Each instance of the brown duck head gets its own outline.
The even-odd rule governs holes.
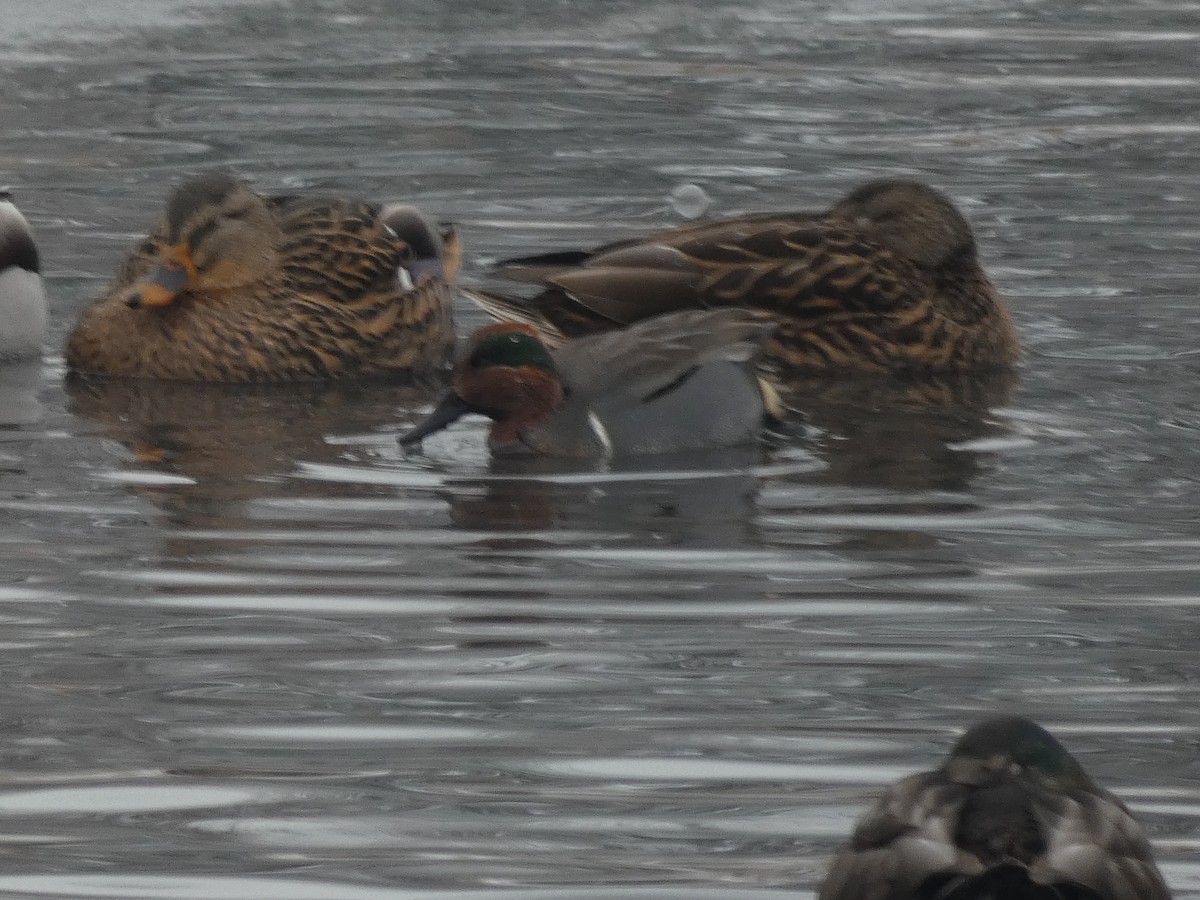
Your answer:
[[[216,292],[243,287],[265,278],[275,268],[280,231],[266,202],[246,185],[226,174],[209,174],[187,181],[176,189],[169,199],[164,220],[151,239],[153,260],[150,268],[130,288],[124,302],[132,308],[169,306],[185,293]]]
[[[925,267],[934,268],[960,261],[974,260],[976,253],[975,239],[968,223],[951,201],[943,194],[922,182],[906,180],[879,180],[861,186],[830,208],[829,215],[850,223],[899,255]]]

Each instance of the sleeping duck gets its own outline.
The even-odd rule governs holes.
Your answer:
[[[1012,364],[1018,357],[1018,339],[1008,309],[979,264],[975,239],[965,218],[945,195],[919,181],[887,180],[864,184],[823,212],[761,213],[697,223],[584,251],[565,251],[501,262],[498,275],[539,286],[530,298],[491,290],[465,291],[498,319],[529,322],[553,345],[580,336],[622,327],[666,312],[729,306],[765,311],[779,322],[767,352],[778,369],[815,373],[850,371],[871,373],[944,371]]]
[[[383,208],[358,200],[263,197],[229,174],[210,174],[187,180],[173,191],[159,224],[127,258],[110,290],[81,316],[68,340],[66,359],[71,370],[104,375],[215,382],[276,382],[362,376],[408,376],[444,366],[453,344],[451,292],[459,257],[457,236],[452,229],[440,234],[412,207]]]
[[[908,776],[890,788],[858,822],[850,842],[836,857],[817,900],[1168,900],[1170,894],[1152,857],[1146,837],[1122,801],[1096,783],[1049,732],[1025,718],[1003,715],[975,725],[960,738],[939,770]]]

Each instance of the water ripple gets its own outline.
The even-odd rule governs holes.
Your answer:
[[[664,2],[476,4],[246,3],[204,12],[198,28],[134,30],[113,0],[63,2],[121,23],[121,35],[41,48],[3,37],[7,96],[0,166],[38,236],[52,303],[44,360],[0,372],[0,621],[9,675],[0,688],[6,735],[0,811],[21,871],[0,876],[0,897],[395,897],[423,900],[778,900],[808,896],[857,817],[887,780],[935,766],[967,723],[1002,708],[1042,720],[1146,822],[1176,897],[1200,897],[1194,759],[1198,448],[1195,174],[1196,3],[1106,4],[854,0],[837,6],[777,0],[692,7]],[[407,456],[394,438],[434,402],[443,386],[347,383],[235,386],[66,378],[62,347],[75,316],[103,289],[183,173],[232,168],[264,191],[411,200],[464,235],[464,283],[482,286],[495,259],[624,239],[681,223],[672,192],[685,180],[709,200],[709,214],[824,207],[855,184],[883,177],[925,178],[954,197],[975,230],[983,263],[1012,308],[1025,351],[1016,371],[976,378],[796,380],[780,433],[745,453],[623,463],[508,466],[488,458],[483,420],[470,419]],[[464,334],[487,318],[461,299],[454,311]]]
[[[251,789],[243,787],[165,785],[154,783],[118,783],[99,786],[46,788],[38,790],[0,792],[0,816],[100,815],[118,813],[123,814],[274,803],[298,798],[298,794],[275,789]]]
[[[17,895],[95,898],[125,898],[129,900],[210,900],[216,894],[228,900],[690,900],[812,900],[812,893],[758,888],[699,888],[692,886],[671,888],[631,884],[618,887],[567,886],[543,889],[418,890],[368,886],[350,881],[338,882],[267,876],[223,877],[200,874],[165,876],[134,873],[101,875],[75,874],[0,876],[0,891]]]

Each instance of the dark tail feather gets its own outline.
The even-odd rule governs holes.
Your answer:
[[[495,273],[500,277],[515,281],[538,283],[546,280],[562,270],[576,267],[584,263],[592,254],[586,251],[571,250],[503,260],[496,264]]]

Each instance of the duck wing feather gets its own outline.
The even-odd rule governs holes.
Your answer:
[[[626,395],[644,401],[666,390],[700,366],[715,360],[748,362],[758,357],[775,326],[773,321],[749,311],[730,309],[691,311],[653,318],[626,330],[604,333],[573,341],[566,347],[552,352],[567,392],[581,399]]]
[[[922,269],[849,225],[834,219],[800,216],[755,216],[691,226],[640,240],[610,245],[591,254],[561,254],[503,264],[499,274],[545,285],[540,295],[525,299],[492,292],[477,300],[494,314],[506,318],[522,317],[536,325],[549,322],[549,334],[579,335],[626,325],[673,310],[735,306],[763,309],[782,317],[789,331],[818,331],[824,327],[869,332],[879,317],[920,319],[933,287]]]
[[[995,897],[1016,900],[1170,900],[1142,830],[1118,798],[1095,785],[1067,791],[1011,783],[981,791],[933,772],[911,776],[895,784],[860,821],[847,848],[838,853],[818,894],[819,900],[984,900]]]
[[[411,250],[380,217],[380,207],[365,202],[349,200],[314,200],[291,198],[277,198],[271,202],[283,236],[280,248],[282,277],[289,288],[299,293],[312,294],[338,302],[349,304],[380,291],[397,290],[397,271],[412,254]]]

